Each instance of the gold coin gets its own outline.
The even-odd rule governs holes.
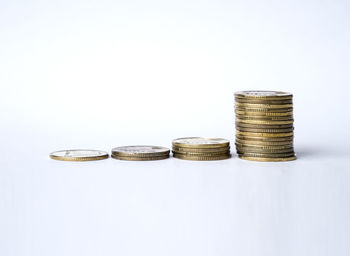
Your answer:
[[[267,137],[255,136],[255,137],[250,135],[250,136],[243,135],[237,134],[236,135],[236,139],[238,139],[246,141],[254,141],[271,142],[292,142],[294,138],[294,136],[280,137]]]
[[[268,125],[262,124],[264,125],[258,124],[251,124],[241,123],[236,121],[236,126],[247,128],[262,129],[286,129],[295,127],[292,125],[294,124],[280,125]]]
[[[287,112],[276,113],[274,112],[258,112],[250,111],[252,112],[241,110],[237,110],[236,108],[235,112],[237,115],[250,116],[255,116],[260,117],[260,116],[264,117],[281,116],[293,116],[293,111]]]
[[[239,91],[234,94],[234,96],[238,98],[255,99],[275,99],[279,100],[284,99],[292,99],[293,95],[290,93],[278,91],[272,91],[254,90],[250,90],[248,91]]]
[[[108,158],[109,156],[107,152],[96,150],[76,149],[72,149],[74,150],[64,150],[53,152],[50,154],[50,158],[57,160],[66,161],[87,161],[100,160]]]
[[[182,138],[174,139],[172,143],[174,147],[189,148],[217,148],[228,147],[229,145],[229,141],[225,139],[219,138],[213,138],[193,137],[184,137],[186,138]]]
[[[169,158],[169,155],[158,156],[150,157],[139,157],[125,156],[115,155],[111,155],[111,157],[120,160],[137,161],[146,161],[161,160]]]
[[[236,129],[243,132],[247,132],[262,133],[278,133],[293,132],[294,128],[280,129],[260,129],[248,128],[244,127],[236,126]]]
[[[287,157],[279,158],[268,158],[254,157],[240,156],[238,157],[244,160],[256,161],[263,162],[276,162],[289,161],[296,160],[296,156]]]
[[[230,148],[229,146],[218,148],[191,148],[185,147],[185,148],[173,146],[172,150],[177,152],[180,153],[184,152],[185,153],[203,153],[220,152],[226,152],[230,150]]]
[[[245,120],[236,118],[236,122],[242,123],[253,124],[270,125],[278,125],[293,124],[294,122],[294,120],[277,121],[272,121],[256,120]]]
[[[293,144],[293,140],[291,141],[271,141],[273,142],[266,141],[248,140],[243,140],[236,138],[236,143],[243,144],[243,145],[256,146],[290,146],[292,147],[294,143]]]
[[[220,156],[230,154],[230,151],[218,152],[202,153],[185,152],[178,152],[173,150],[172,153],[175,154],[180,154],[184,156],[197,157],[207,157]]]
[[[293,120],[293,115],[285,116],[256,116],[240,115],[236,114],[236,118],[242,120],[246,120],[269,121],[286,121]]]
[[[286,153],[255,153],[246,152],[242,153],[238,153],[239,156],[252,157],[270,158],[276,158],[291,157],[295,156],[295,154],[294,152]]]
[[[289,108],[283,108],[279,109],[275,108],[270,109],[266,108],[253,107],[253,108],[235,106],[234,110],[235,109],[237,111],[252,112],[264,114],[267,113],[278,113],[293,112],[293,107]]]
[[[189,156],[181,154],[175,153],[174,152],[173,157],[176,158],[185,160],[202,161],[207,161],[222,160],[230,158],[231,156],[232,155],[228,154],[217,156],[206,157],[196,156]]]
[[[270,109],[282,109],[289,108],[293,107],[293,104],[283,104],[279,105],[265,104],[261,104],[247,103],[243,103],[235,102],[235,106],[237,106],[243,108],[253,108]]]
[[[169,155],[170,151],[170,149],[164,147],[156,146],[134,145],[136,146],[127,146],[117,147],[112,149],[112,155],[116,156],[135,157],[147,157],[160,156]]]

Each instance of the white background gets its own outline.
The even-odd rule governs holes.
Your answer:
[[[271,256],[350,255],[350,168],[349,164],[350,98],[350,1],[344,1],[117,1],[0,1],[0,256],[95,255],[236,255]],[[224,137],[231,140],[233,147],[234,129],[234,91],[249,89],[281,90],[294,93],[295,112],[295,147],[299,160],[286,163],[259,163],[240,160],[236,155],[230,160],[211,162],[195,162],[172,159],[150,162],[125,162],[112,159],[82,163],[59,162],[48,158],[49,153],[56,150],[76,148],[94,148],[109,151],[115,146],[139,144],[170,146],[173,138],[188,136]]]

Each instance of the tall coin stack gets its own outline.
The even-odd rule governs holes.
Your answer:
[[[219,138],[213,138],[191,137],[187,137],[185,138],[181,138],[173,140],[172,144],[172,148],[173,156],[176,158],[187,160],[207,161],[212,160],[220,160],[227,159],[231,157],[230,150],[230,144],[228,140]]]
[[[235,93],[236,134],[236,148],[238,156],[242,159],[257,161],[288,161],[296,159],[293,146],[294,131],[293,122],[293,95],[289,93],[273,91],[243,91]]]

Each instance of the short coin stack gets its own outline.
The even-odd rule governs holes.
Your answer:
[[[296,159],[293,146],[294,131],[293,122],[293,95],[289,93],[272,91],[244,91],[235,93],[236,134],[236,147],[239,158],[256,161],[287,161]]]
[[[164,159],[169,158],[170,151],[168,148],[156,146],[146,146],[143,145],[139,146],[125,146],[113,148],[111,156],[116,159],[122,160],[139,161],[160,160]]]
[[[181,138],[173,140],[172,144],[172,148],[173,156],[176,158],[187,160],[207,161],[212,160],[220,160],[227,159],[231,157],[230,150],[230,144],[228,140],[219,138],[213,138],[191,137],[187,137],[185,138]]]

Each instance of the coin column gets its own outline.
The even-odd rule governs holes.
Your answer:
[[[280,92],[264,91],[247,91],[235,93],[236,134],[236,148],[239,158],[247,160],[260,161],[287,161],[296,159],[293,146],[294,131],[294,127],[292,94]]]

